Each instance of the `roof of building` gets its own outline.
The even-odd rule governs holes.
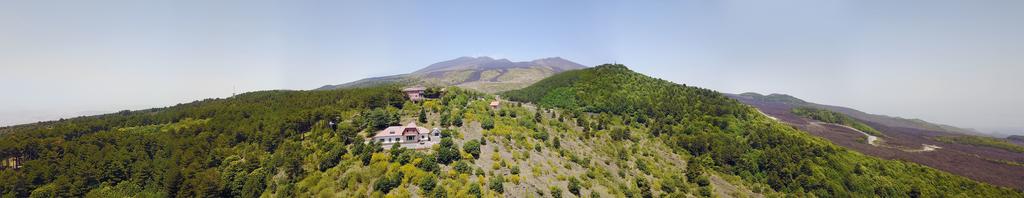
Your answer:
[[[417,126],[414,121],[405,126],[391,126],[383,130],[377,132],[374,137],[397,136],[401,136],[405,135],[406,128],[410,128],[414,129],[416,130],[412,130],[419,134],[428,134],[431,132],[426,128]]]
[[[497,106],[501,103],[500,102],[496,100],[494,101],[493,101],[489,104],[492,106]]]
[[[418,91],[424,91],[427,89],[424,87],[420,86],[416,86],[414,87],[409,87],[402,90],[403,92]]]

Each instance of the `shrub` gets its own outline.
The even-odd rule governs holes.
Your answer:
[[[504,191],[503,187],[504,179],[501,175],[496,175],[490,179],[488,183],[489,188],[494,191],[499,193],[503,193]]]
[[[418,121],[421,123],[425,123],[427,122],[427,118],[425,109],[421,109],[418,116]]]
[[[520,185],[520,180],[521,180],[520,176],[516,175],[510,175],[512,176],[508,176],[508,180],[513,183],[518,185],[519,183]]]
[[[627,130],[620,128],[615,128],[617,129],[613,129],[611,133],[611,138],[614,140],[630,140],[630,132]]]
[[[445,189],[443,185],[439,185],[441,186],[437,186],[437,188],[432,192],[430,197],[435,198],[446,198],[447,196],[447,192],[446,187]]]
[[[549,187],[550,191],[550,195],[551,194],[553,198],[561,198],[562,196],[562,190],[560,187],[556,186],[551,186]]]
[[[699,186],[703,187],[708,186],[710,185],[710,181],[708,177],[709,176],[704,175],[700,175],[699,177],[698,175],[696,182]]]
[[[418,183],[418,186],[422,189],[427,192],[429,192],[433,190],[437,183],[437,181],[436,177],[432,174],[428,174],[427,176],[422,177]]]
[[[440,170],[435,158],[433,155],[423,157],[419,164],[416,165],[416,167],[425,171],[430,172],[436,172]]]
[[[482,168],[476,168],[475,171],[475,175],[480,176],[484,176],[484,172]]]
[[[493,118],[487,117],[489,118],[483,118],[481,121],[481,127],[486,130],[490,130],[494,128],[494,122]]]
[[[580,181],[575,177],[570,177],[569,180],[568,187],[568,191],[573,194],[577,196],[580,196]]]
[[[403,177],[403,173],[399,172],[395,172],[393,173],[389,173],[385,175],[385,177],[378,179],[374,185],[374,189],[381,192],[386,193],[390,192],[393,189],[397,187],[401,184]]]
[[[463,124],[463,118],[461,114],[457,115],[455,115],[452,121],[452,125],[454,126],[461,127]]]
[[[652,174],[651,170],[646,160],[644,160],[640,158],[638,158],[635,163],[636,163],[636,165],[637,169],[644,173],[649,175]]]
[[[451,115],[446,111],[445,111],[441,113],[440,119],[439,121],[441,126],[444,127],[449,127],[450,125]]]
[[[702,197],[710,197],[714,194],[712,194],[713,191],[711,186],[707,186],[705,187],[701,187],[699,192]]]
[[[463,150],[467,153],[471,154],[472,155],[474,159],[478,159],[480,155],[481,150],[480,147],[481,145],[479,140],[471,140],[466,142],[463,146]]]
[[[472,168],[469,164],[463,161],[460,161],[456,162],[453,168],[454,169],[458,172],[460,173],[467,174],[472,174],[473,169]]]
[[[436,154],[437,162],[443,164],[450,164],[450,163],[461,159],[460,153],[457,151],[451,138],[442,138]]]
[[[635,182],[643,198],[649,198],[653,197],[652,193],[651,192],[651,188],[649,184],[646,180],[646,179],[641,178],[637,178]]]
[[[535,131],[531,134],[533,138],[543,141],[547,141],[549,137],[549,133],[545,131],[541,130],[537,130],[539,131]]]
[[[457,130],[453,129],[443,129],[441,132],[441,134],[442,138],[449,137],[453,138],[457,136],[459,136],[459,132]]]
[[[482,196],[482,192],[478,183],[474,182],[469,184],[469,190],[468,188],[469,195],[470,195],[474,197],[479,198]]]

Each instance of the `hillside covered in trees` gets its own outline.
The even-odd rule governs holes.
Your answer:
[[[0,170],[0,190],[4,196],[17,197],[35,196],[52,197],[95,195],[99,197],[120,196],[227,196],[254,197],[281,181],[292,182],[304,175],[308,166],[326,166],[337,162],[338,157],[352,149],[352,144],[363,142],[355,133],[364,128],[371,128],[380,121],[371,118],[392,113],[404,103],[403,95],[393,87],[374,88],[337,91],[265,91],[242,94],[228,99],[212,99],[177,105],[172,107],[86,117],[11,127],[11,132],[0,139],[0,156],[17,156],[27,159],[22,168]],[[315,148],[304,137],[312,134],[323,134]],[[326,122],[338,122],[343,123],[326,135]]]
[[[560,73],[521,90],[501,93],[507,99],[496,108],[488,106],[495,96],[453,87],[424,102],[409,102],[396,86],[316,91],[264,91],[248,93],[224,99],[211,99],[168,107],[7,127],[0,140],[0,158],[24,158],[24,166],[0,170],[0,195],[7,197],[452,197],[670,197],[755,196],[782,197],[788,195],[830,197],[932,197],[951,196],[1020,197],[1021,192],[984,184],[912,163],[877,159],[853,152],[771,120],[752,109],[715,91],[681,85],[635,73],[620,65],[607,65]],[[388,126],[410,123],[443,129],[440,143],[422,151],[397,147],[383,148],[380,143],[366,142],[365,138]]]
[[[582,115],[605,114],[623,115],[638,123],[643,123],[649,136],[663,141],[681,155],[701,159],[710,159],[709,168],[726,174],[737,175],[747,182],[768,184],[774,190],[790,194],[813,194],[818,196],[859,197],[976,196],[980,195],[999,196],[1020,196],[1019,192],[984,184],[913,163],[877,159],[850,151],[762,116],[754,109],[711,90],[676,84],[636,73],[621,65],[604,65],[591,69],[566,72],[549,78],[523,89],[502,93],[509,99],[537,103],[542,106],[569,109]],[[598,121],[587,128],[600,128],[602,124]]]

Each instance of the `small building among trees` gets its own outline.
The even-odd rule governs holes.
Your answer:
[[[498,109],[496,108],[500,107],[500,102],[497,100],[495,100],[491,102],[489,106],[493,109]]]
[[[415,101],[421,101],[425,100],[423,95],[426,90],[427,89],[421,86],[415,86],[413,87],[409,87],[402,90],[408,97],[410,100]]]
[[[1,160],[0,162],[0,170],[7,169],[18,169],[22,167],[22,164],[24,159],[21,157],[11,157]]]

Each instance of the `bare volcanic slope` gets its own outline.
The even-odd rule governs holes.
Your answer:
[[[586,68],[582,65],[559,57],[544,58],[531,61],[514,62],[507,59],[497,59],[484,56],[482,57],[463,57],[431,64],[424,68],[411,73],[380,77],[368,78],[348,83],[337,85],[328,85],[318,88],[318,90],[325,90],[356,87],[365,87],[391,83],[404,84],[416,84],[434,86],[457,86],[489,93],[493,93],[522,88],[549,76],[565,71]]]
[[[764,113],[780,121],[817,136],[825,138],[836,144],[865,154],[883,158],[910,161],[980,181],[996,185],[1019,189],[1024,189],[1024,154],[1004,149],[945,141],[937,141],[936,137],[950,137],[973,136],[974,132],[950,126],[930,123],[915,119],[908,119],[870,114],[844,107],[824,105],[807,102],[791,96],[780,94],[763,95],[755,93],[729,94],[728,96],[757,108]],[[865,135],[849,128],[833,124],[828,124],[796,115],[792,110],[798,107],[803,107],[823,109],[844,114],[868,125],[882,133],[875,145],[869,144]]]

